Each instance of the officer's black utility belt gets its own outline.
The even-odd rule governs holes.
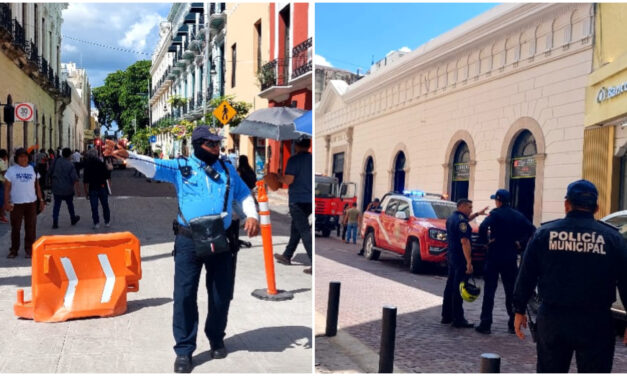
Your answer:
[[[172,225],[173,231],[175,235],[181,235],[190,238],[192,238],[192,232],[191,228],[188,227],[181,224],[176,220],[174,220]]]

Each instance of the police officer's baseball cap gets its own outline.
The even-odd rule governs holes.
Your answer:
[[[218,134],[218,128],[211,128],[205,125],[202,126],[199,126],[194,129],[192,133],[192,142],[199,140],[219,141],[224,138]]]
[[[511,196],[509,191],[504,189],[498,189],[495,194],[491,195],[489,199],[495,199],[505,203],[510,202]]]
[[[587,180],[583,179],[582,180],[578,180],[569,184],[567,188],[567,192],[565,198],[574,204],[578,205],[589,206],[593,206],[597,204],[598,194],[597,189],[594,184]]]

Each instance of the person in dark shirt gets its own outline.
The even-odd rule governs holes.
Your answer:
[[[242,179],[251,191],[256,187],[256,183],[257,179],[254,171],[249,164],[248,158],[246,155],[240,155],[239,160],[237,171]]]
[[[594,215],[598,209],[598,192],[594,184],[586,180],[578,180],[568,185],[565,203],[566,218],[544,223],[536,232],[526,248],[514,291],[515,331],[519,338],[525,339],[520,327],[527,327],[526,307],[537,285],[540,303],[537,319],[537,372],[568,373],[573,353],[575,352],[578,372],[609,373],[612,367],[615,343],[611,306],[616,299],[617,286],[623,302],[627,302],[627,244],[615,227],[595,220]],[[627,329],[623,341],[627,345]]]
[[[521,244],[526,245],[535,230],[533,224],[521,213],[510,206],[511,198],[510,192],[504,189],[499,189],[490,198],[494,200],[496,208],[491,211],[489,216],[481,223],[479,230],[479,238],[478,243],[486,245],[487,251],[484,272],[484,290],[480,325],[475,328],[477,332],[484,334],[491,334],[493,304],[500,274],[505,292],[505,305],[509,317],[508,324],[508,332],[514,335],[514,315],[512,302],[514,285],[518,271],[517,261],[518,255],[522,250]]]
[[[283,254],[275,254],[275,259],[280,263],[289,265],[298,244],[301,239],[308,255],[311,261],[312,253],[312,246],[311,229],[309,221],[309,217],[312,212],[312,156],[309,151],[311,144],[311,139],[303,137],[297,140],[294,145],[296,154],[289,158],[286,168],[285,175],[278,178],[280,182],[289,186],[288,190],[290,214],[292,218],[290,238]],[[306,268],[303,272],[311,274],[311,268]]]
[[[98,202],[99,200],[103,208],[103,215],[106,227],[110,227],[110,211],[108,203],[108,198],[109,192],[107,182],[110,178],[110,172],[107,168],[104,162],[99,159],[97,150],[93,149],[88,151],[84,169],[83,178],[85,192],[88,192],[87,196],[90,201],[92,214],[93,225],[93,229],[98,229],[100,226],[99,221]]]

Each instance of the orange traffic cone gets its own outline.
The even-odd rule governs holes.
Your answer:
[[[275,301],[288,300],[293,298],[293,293],[282,290],[277,290],[275,278],[273,252],[272,231],[268,201],[265,185],[263,181],[257,181],[258,195],[258,200],[260,211],[260,226],[264,255],[264,259],[267,284],[267,289],[258,289],[253,291],[252,295],[260,299]]]

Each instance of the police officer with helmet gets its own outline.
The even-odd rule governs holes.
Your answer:
[[[453,327],[460,328],[472,328],[474,325],[465,319],[462,304],[463,302],[460,290],[460,284],[467,282],[469,277],[473,272],[471,256],[471,238],[472,230],[469,222],[480,215],[485,215],[487,207],[479,212],[472,214],[472,201],[464,198],[457,201],[457,210],[451,214],[447,220],[446,224],[448,247],[448,277],[445,289],[443,294],[442,315],[441,324],[452,324]]]
[[[527,327],[526,306],[537,284],[540,303],[537,319],[537,372],[564,373],[569,371],[572,356],[575,352],[578,372],[610,373],[612,367],[615,343],[613,322],[610,307],[616,299],[616,286],[623,301],[627,301],[627,245],[616,228],[594,219],[594,214],[598,209],[597,201],[598,195],[596,187],[588,180],[578,180],[568,185],[565,203],[565,218],[544,223],[536,232],[527,247],[514,289],[515,329],[519,338],[525,339],[520,327]],[[627,330],[623,341],[627,344]]]
[[[173,332],[176,344],[174,349],[177,356],[174,365],[174,373],[189,373],[193,369],[191,356],[195,349],[198,324],[197,290],[203,265],[206,269],[206,285],[208,292],[208,314],[205,324],[205,331],[211,346],[210,354],[213,359],[225,358],[227,354],[224,341],[228,312],[233,293],[237,236],[237,225],[231,226],[232,201],[240,202],[247,218],[244,227],[249,237],[257,235],[259,228],[255,203],[250,191],[233,166],[220,160],[219,156],[221,139],[214,128],[199,125],[192,134],[193,155],[188,158],[183,157],[172,160],[162,160],[127,152],[121,144],[117,148],[113,141],[107,140],[105,155],[126,159],[129,166],[136,168],[148,178],[173,183],[176,188],[180,212],[174,225],[176,235],[173,254],[175,262]]]
[[[515,280],[518,272],[517,259],[521,243],[526,244],[529,238],[533,235],[535,228],[527,218],[509,205],[510,201],[510,192],[504,189],[499,189],[490,198],[495,200],[495,207],[481,224],[479,230],[479,243],[488,245],[484,273],[484,291],[480,324],[475,329],[478,333],[491,334],[492,315],[494,300],[500,274],[505,292],[505,299],[506,309],[509,317],[508,324],[508,331],[513,334],[514,330],[513,293]]]

